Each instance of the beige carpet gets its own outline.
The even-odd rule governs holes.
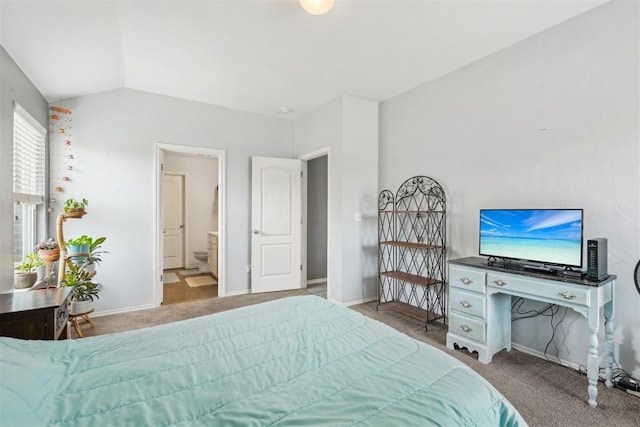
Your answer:
[[[204,286],[213,285],[217,284],[217,281],[212,277],[208,275],[203,276],[189,277],[185,278],[186,283],[191,287],[197,287]]]
[[[640,399],[617,389],[608,389],[600,382],[597,409],[591,409],[586,402],[587,377],[572,370],[514,350],[510,352],[503,351],[494,356],[492,363],[485,365],[477,361],[466,351],[450,350],[445,347],[446,326],[439,324],[429,325],[429,331],[425,331],[423,323],[392,311],[381,309],[376,312],[376,302],[357,305],[351,308],[371,318],[382,322],[416,339],[438,347],[469,366],[484,377],[509,399],[531,426],[601,426],[640,427]],[[306,294],[305,290],[299,290],[204,299],[168,305],[157,308],[94,318],[95,330],[84,325],[83,330],[86,336],[96,335],[151,326],[222,311],[288,296]],[[429,361],[425,360],[423,369],[429,369]],[[460,404],[464,403],[463,395]]]

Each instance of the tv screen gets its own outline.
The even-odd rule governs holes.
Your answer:
[[[479,254],[485,256],[528,261],[540,263],[576,267],[582,267],[583,217],[583,209],[481,209],[480,213]]]

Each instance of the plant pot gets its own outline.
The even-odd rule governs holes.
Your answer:
[[[84,265],[83,269],[88,273],[95,273],[96,269],[95,263],[90,263],[85,265]]]
[[[86,213],[85,209],[70,208],[65,210],[65,216],[72,218],[80,218],[86,214]]]
[[[37,279],[36,281],[38,282],[43,280],[46,275],[47,271],[47,266],[45,265],[43,265],[36,268]]]
[[[90,245],[86,244],[84,245],[67,245],[66,248],[67,255],[71,258],[74,263],[78,264],[82,262],[84,258],[89,254]]]
[[[70,314],[82,314],[90,312],[93,308],[93,301],[89,300],[78,301],[72,300],[71,303],[70,310]]]
[[[37,279],[37,272],[29,273],[20,273],[16,272],[14,275],[14,287],[17,289],[23,289],[32,287],[36,283]]]
[[[60,250],[61,249],[58,248],[54,249],[46,250],[48,249],[42,249],[38,250],[39,257],[45,262],[50,263],[52,263],[56,261],[60,258]]]

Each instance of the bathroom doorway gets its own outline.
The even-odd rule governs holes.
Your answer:
[[[224,151],[164,144],[157,144],[157,166],[159,178],[157,182],[158,209],[156,213],[158,242],[157,270],[159,279],[156,285],[158,304],[170,304],[207,298],[213,298],[224,295],[224,236],[222,232],[224,221],[223,209],[224,199]],[[171,182],[167,183],[167,177],[181,176],[183,192],[181,196],[172,191]],[[177,233],[182,235],[182,251],[175,252],[175,239],[165,237],[175,231],[171,227],[178,227]],[[174,218],[173,212],[178,219],[182,215],[183,221]]]

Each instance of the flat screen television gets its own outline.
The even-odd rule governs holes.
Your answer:
[[[537,263],[545,266],[582,267],[583,241],[583,209],[480,209],[479,252],[482,256]]]

